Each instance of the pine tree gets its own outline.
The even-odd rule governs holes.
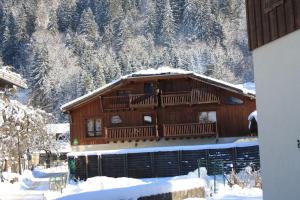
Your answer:
[[[105,31],[105,27],[109,24],[110,18],[111,17],[109,13],[110,3],[110,1],[108,0],[95,0],[91,2],[92,4],[91,8],[93,9],[93,12],[95,16],[96,24],[97,22],[99,29],[99,31],[102,35]]]
[[[171,8],[169,0],[166,0],[165,2],[165,6],[163,18],[162,24],[161,37],[161,41],[164,45],[169,46],[170,46],[174,43],[175,37],[175,22],[173,16],[172,8]]]
[[[96,21],[95,23],[95,18],[91,9],[89,8],[85,10],[84,10],[81,16],[80,21],[78,27],[78,33],[85,36],[89,41],[93,41],[93,42],[97,41],[97,40],[99,36],[98,31],[98,27]]]
[[[76,4],[75,0],[62,0],[57,10],[57,14],[59,31],[64,32],[69,29],[70,29],[74,30],[75,28],[74,19],[76,15]]]
[[[33,93],[31,102],[34,106],[38,106],[44,109],[49,109],[49,101],[46,93],[45,92],[45,83],[48,77],[48,74],[50,70],[50,67],[48,53],[46,46],[38,46],[35,50],[33,60],[31,72],[31,93]]]

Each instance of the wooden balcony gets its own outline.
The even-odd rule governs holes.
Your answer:
[[[219,103],[220,99],[216,92],[212,90],[192,90],[192,91],[176,93],[169,93],[161,95],[161,102],[163,107],[167,106],[182,105],[204,104],[207,103]]]
[[[107,140],[110,141],[123,141],[127,140],[154,139],[158,137],[158,134],[157,127],[153,125],[151,126],[147,126],[127,127],[120,127],[106,128],[105,131],[105,135]]]
[[[197,123],[189,123],[187,124],[165,124],[163,125],[163,129],[164,137],[183,137],[204,136],[217,136],[217,124],[215,123],[201,123],[203,124]]]
[[[111,97],[104,97],[102,98],[102,102],[103,110],[105,111],[116,110],[120,110],[129,109],[129,97],[127,96],[113,96]]]
[[[131,94],[133,95],[123,96],[122,96],[102,97],[102,103],[104,111],[123,110],[128,110],[132,108],[154,107],[158,105],[157,97],[155,95],[137,94]]]
[[[135,108],[150,107],[154,107],[158,105],[157,101],[157,97],[158,96],[154,95],[136,94],[134,95],[130,95],[129,98],[129,104],[130,108]]]

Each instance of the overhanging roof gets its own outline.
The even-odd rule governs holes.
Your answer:
[[[233,92],[238,93],[251,98],[255,98],[255,92],[246,89],[240,86],[235,85],[221,80],[216,79],[200,74],[190,71],[180,69],[176,69],[167,67],[163,67],[156,69],[152,69],[142,70],[122,77],[91,92],[61,106],[61,111],[65,112],[84,103],[94,99],[98,97],[102,94],[111,89],[120,85],[127,80],[131,80],[148,78],[157,79],[155,78],[170,77],[183,76],[202,81],[210,85],[213,85],[220,88]]]
[[[13,85],[15,85],[21,88],[27,88],[27,85],[24,79],[18,74],[9,70],[8,71],[8,67],[2,67],[4,68],[0,68],[0,80],[6,83]]]

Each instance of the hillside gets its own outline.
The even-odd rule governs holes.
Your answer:
[[[20,73],[27,78],[30,89],[28,95],[29,103],[53,113],[59,120],[63,120],[59,107],[64,103],[95,89],[121,76],[141,69],[154,68],[165,65],[190,70],[201,73],[233,83],[240,83],[253,81],[253,73],[252,58],[247,46],[246,18],[244,0],[232,0],[228,1],[218,0],[132,0],[125,1],[113,0],[1,0],[0,9],[0,55],[2,59],[2,65],[12,65],[15,71]]]

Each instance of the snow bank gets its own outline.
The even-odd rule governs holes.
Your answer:
[[[24,190],[48,190],[49,188],[49,178],[38,178],[34,177],[31,171],[29,170],[25,170],[22,175],[21,177],[20,184],[20,188]]]
[[[114,178],[102,177],[96,177],[86,181],[89,183],[81,183],[76,187],[84,188],[85,193],[77,189],[76,189],[71,192],[76,192],[76,194],[71,194],[57,198],[52,196],[52,198],[56,198],[62,200],[78,200],[85,199],[94,200],[92,199],[98,200],[100,196],[102,199],[117,200],[133,200],[143,196],[148,196],[156,194],[166,193],[170,192],[177,191],[187,190],[199,187],[204,187],[204,183],[202,179],[197,178],[183,179],[162,178],[152,179],[144,179],[136,180],[138,179],[120,178],[116,178],[114,181]],[[99,181],[104,183],[107,189],[100,189],[104,186],[100,184],[99,185]],[[116,184],[118,186],[123,185],[132,185],[128,187],[120,187],[116,188]],[[64,193],[70,189],[68,188],[62,192]],[[83,187],[82,184],[86,185]],[[111,186],[114,188],[109,188]],[[96,191],[91,191],[94,189]]]
[[[67,153],[68,157],[86,156],[90,155],[94,155],[115,154],[122,154],[137,153],[154,152],[173,151],[196,150],[217,149],[222,149],[240,147],[246,147],[259,145],[257,141],[253,142],[238,142],[234,143],[214,144],[199,145],[187,146],[181,146],[161,147],[156,147],[142,148],[128,149],[112,150],[92,151],[73,152]]]
[[[50,177],[58,174],[67,173],[68,173],[68,166],[66,165],[62,165],[64,166],[53,167],[49,168],[35,167],[33,171],[32,170],[32,174],[35,178],[39,178]]]

